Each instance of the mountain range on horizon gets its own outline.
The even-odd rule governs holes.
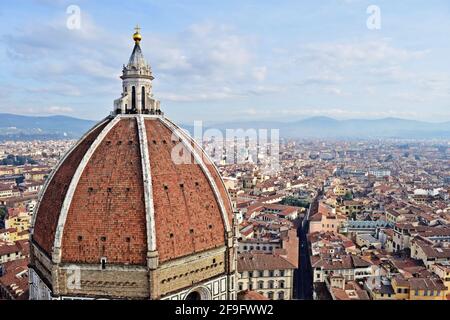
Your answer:
[[[234,129],[239,128],[255,128],[253,129],[275,128],[280,129],[280,137],[289,138],[313,138],[336,139],[371,139],[376,138],[421,139],[450,139],[450,121],[438,123],[434,123],[422,121],[396,118],[368,119],[357,119],[339,120],[328,117],[319,116],[298,120],[294,120],[289,122],[273,121],[249,121],[234,123],[215,123],[214,127],[221,129],[226,128]]]
[[[57,139],[75,139],[79,138],[93,126],[97,122],[90,120],[80,119],[72,117],[58,115],[52,116],[27,116],[12,114],[0,113],[0,140],[27,140],[40,139],[44,140]]]
[[[313,117],[304,119],[286,122],[266,120],[262,121],[243,121],[205,122],[203,130],[213,128],[221,130],[230,129],[280,129],[280,137],[287,138],[362,139],[385,138],[412,139],[450,139],[450,122],[432,123],[423,121],[394,118],[374,119],[375,120],[360,119],[338,120],[327,117]],[[66,116],[28,116],[0,113],[0,140],[65,139],[78,139],[94,125],[97,121],[80,119]],[[190,124],[184,123],[179,124],[192,133],[194,127]]]

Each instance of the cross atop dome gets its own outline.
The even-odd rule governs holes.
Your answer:
[[[141,29],[139,25],[138,24],[135,28],[135,32],[133,36],[133,40],[134,40],[136,44],[139,44],[142,39],[142,37],[141,32],[140,34]]]

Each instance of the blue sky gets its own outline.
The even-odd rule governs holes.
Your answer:
[[[61,114],[90,119],[100,119],[110,112],[113,102],[121,93],[120,75],[122,64],[127,62],[133,46],[131,35],[137,22],[142,28],[144,54],[151,65],[155,76],[154,91],[167,115],[178,122],[275,119],[288,121],[313,116],[328,116],[340,119],[396,117],[440,122],[450,120],[450,2],[446,0],[370,0],[273,1],[139,0],[132,1],[48,0],[17,0],[13,2],[0,1],[0,112],[37,115]],[[81,10],[81,29],[72,31],[66,27],[68,16],[66,10],[69,5],[78,5]],[[365,25],[369,15],[366,11],[369,5],[377,5],[381,11],[381,30],[371,30]]]

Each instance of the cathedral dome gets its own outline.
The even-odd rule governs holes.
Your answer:
[[[124,94],[115,103],[113,113],[89,130],[67,153],[50,175],[39,199],[31,230],[30,295],[32,299],[77,298],[173,299],[184,299],[191,295],[211,299],[235,299],[235,255],[232,204],[217,168],[198,144],[185,132],[164,116],[151,92],[151,79],[128,75],[124,80]],[[75,269],[77,276],[72,278]]]
[[[232,220],[232,212],[226,189],[216,168],[192,139],[170,121],[160,116],[142,115],[117,115],[101,122],[86,134],[66,156],[51,176],[40,201],[32,239],[48,256],[52,256],[62,263],[99,263],[103,257],[110,264],[147,265],[147,251],[158,251],[159,261],[163,262],[224,245]],[[179,153],[192,153],[191,159],[178,163],[171,157],[177,157]]]

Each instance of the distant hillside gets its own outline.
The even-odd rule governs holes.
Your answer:
[[[96,123],[95,121],[85,120],[70,117],[62,116],[34,117],[0,113],[0,140],[19,140],[42,139],[71,139],[80,137]]]
[[[440,123],[431,123],[419,121],[390,118],[371,120],[354,119],[350,120],[337,120],[326,117],[315,117],[291,122],[267,121],[256,121],[226,122],[205,124],[205,129],[214,128],[222,130],[229,129],[247,129],[251,128],[258,129],[280,129],[280,136],[287,138],[325,138],[352,139],[359,138],[363,139],[376,138],[428,139],[450,139],[450,122]],[[96,121],[86,120],[63,116],[36,117],[7,114],[0,114],[0,140],[61,139],[79,138],[96,123]],[[192,125],[186,123],[182,126],[192,132]]]
[[[450,139],[450,122],[440,123],[431,123],[419,121],[390,118],[371,120],[356,119],[350,120],[337,120],[326,117],[315,117],[302,120],[290,122],[264,121],[251,121],[228,123],[219,123],[207,125],[207,127],[217,128],[222,130],[226,128],[231,129],[243,128],[244,129],[252,128],[257,129],[265,128],[269,129],[273,128],[280,129],[280,136],[287,138],[339,138],[343,139],[350,138],[352,139],[357,138],[367,139],[372,138],[390,138],[413,139]]]

